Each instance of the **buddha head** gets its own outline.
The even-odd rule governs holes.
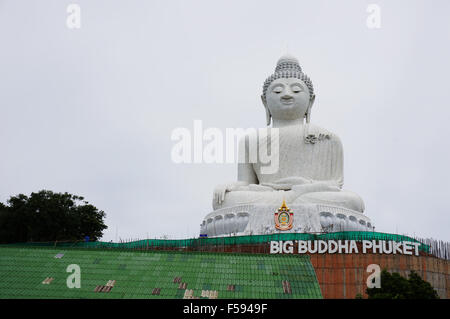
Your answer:
[[[312,83],[308,76],[303,73],[298,61],[296,58],[289,55],[285,55],[278,60],[277,65],[275,69],[275,73],[268,77],[264,83],[262,96],[261,96],[266,112],[267,125],[270,125],[272,118],[282,120],[287,120],[306,119],[306,122],[309,123],[310,117],[310,113],[315,97]]]

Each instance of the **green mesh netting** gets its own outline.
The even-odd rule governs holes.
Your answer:
[[[203,299],[211,298],[211,291],[218,299],[267,298],[271,299],[300,298],[322,298],[320,287],[309,256],[305,255],[281,255],[235,254],[165,251],[137,251],[68,249],[47,247],[0,247],[0,298],[99,298],[103,299],[138,298],[185,298],[189,293],[191,297]],[[70,274],[66,271],[68,264],[77,264],[81,272],[81,288],[68,289],[66,280]],[[109,292],[96,292],[97,287],[114,280],[115,284]],[[54,278],[49,285],[41,283],[47,278]],[[285,282],[289,283],[289,291],[285,290]],[[54,257],[58,254],[65,254],[59,259]]]
[[[421,242],[413,238],[403,235],[375,232],[347,231],[345,232],[338,232],[322,234],[294,233],[283,233],[267,235],[257,235],[205,238],[183,239],[174,240],[154,239],[147,239],[121,243],[105,242],[57,242],[35,243],[27,243],[9,244],[8,246],[14,245],[37,246],[42,246],[89,248],[107,248],[130,249],[172,248],[187,248],[198,249],[202,247],[215,246],[263,244],[271,241],[306,240],[354,240],[358,241],[365,240],[380,240],[402,242],[402,241],[417,242]],[[429,246],[422,243],[419,247],[419,251],[429,252]]]

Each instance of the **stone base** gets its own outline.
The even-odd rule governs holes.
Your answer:
[[[278,233],[312,233],[346,231],[373,231],[373,226],[369,218],[359,212],[339,207],[315,204],[302,204],[289,206],[294,218],[292,229],[285,231],[275,229],[274,214],[280,206],[273,206],[257,204],[251,205],[242,205],[219,209],[208,214],[202,222],[200,233],[205,234],[209,237],[217,237],[231,235],[239,236],[244,235],[258,235]]]

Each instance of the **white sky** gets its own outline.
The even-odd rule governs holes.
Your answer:
[[[430,237],[449,241],[450,152],[449,147],[450,92],[448,76],[450,72],[450,1],[444,1],[307,1],[152,1],[72,0],[34,1],[0,0],[0,201],[4,202],[12,195],[47,189],[81,195],[107,213],[105,239],[157,237],[165,234],[173,238],[198,237],[200,223],[211,210],[212,191],[216,185],[236,180],[236,164],[174,164],[171,160],[171,131],[178,127],[192,128],[194,119],[202,119],[204,127],[264,127],[265,116],[260,97],[263,81],[273,72],[277,59],[288,50],[299,59],[304,71],[313,81],[317,97],[312,113],[312,122],[339,135],[344,145],[345,163],[345,188],[359,194],[365,200],[366,212],[379,231]],[[81,29],[68,29],[66,8],[71,2],[81,5]],[[375,2],[381,7],[381,29],[368,29],[366,6]]]

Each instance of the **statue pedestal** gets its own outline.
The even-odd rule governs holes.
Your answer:
[[[298,233],[332,232],[343,231],[373,231],[373,227],[369,218],[362,213],[348,209],[333,206],[314,204],[302,204],[289,206],[290,210],[293,214],[293,221],[291,229],[283,231],[276,229],[274,215],[280,206],[271,205],[253,204],[251,205],[241,205],[219,209],[208,214],[204,219],[201,225],[200,233],[205,234],[209,237],[216,237],[232,235],[238,236],[245,235],[258,235],[289,232]]]

